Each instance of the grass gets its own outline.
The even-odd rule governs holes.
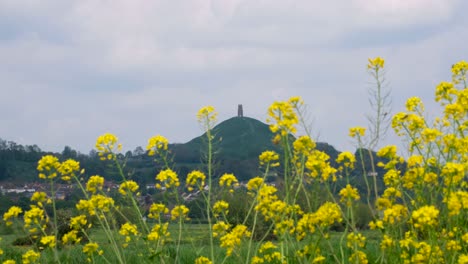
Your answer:
[[[208,224],[184,224],[183,234],[180,247],[179,259],[181,263],[193,263],[196,258],[201,255],[209,256],[209,243]],[[127,263],[142,263],[142,259],[148,261],[145,263],[155,263],[160,261],[159,257],[164,256],[165,263],[171,263],[175,261],[178,232],[178,226],[175,224],[170,224],[168,229],[171,234],[162,252],[157,252],[145,258],[141,258],[141,254],[138,247],[145,245],[132,244],[125,252],[125,258]],[[14,234],[2,235],[2,239],[0,245],[4,252],[0,259],[13,259],[21,264],[21,255],[28,250],[34,248],[31,246],[13,246],[12,242],[22,235],[20,231]],[[65,263],[85,263],[87,259],[86,255],[82,253],[82,245],[63,246],[59,252],[61,260]],[[116,260],[113,251],[103,229],[96,227],[91,229],[90,235],[92,240],[98,243],[104,251],[104,256],[113,264]],[[370,263],[375,262],[379,248],[380,235],[377,231],[369,230],[361,231],[367,238],[367,250]],[[233,264],[245,261],[248,249],[247,247],[248,243],[243,243],[241,247],[234,252],[234,256],[226,260],[224,264]],[[346,245],[341,245],[342,232],[330,232],[330,243],[335,249],[346,248]],[[52,251],[46,250],[41,253],[41,263],[49,263],[54,257]],[[214,252],[218,259],[222,259],[225,255],[226,251],[218,246]],[[106,263],[103,259],[99,258],[95,263]],[[295,256],[295,253],[291,250],[288,256]],[[259,247],[258,243],[254,243],[252,247]],[[288,263],[295,263],[291,258]],[[333,261],[330,255],[328,260]],[[116,235],[119,231],[115,231]],[[301,246],[300,242],[297,246]]]

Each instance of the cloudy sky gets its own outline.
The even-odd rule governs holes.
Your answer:
[[[431,111],[435,111],[432,101],[434,88],[441,80],[450,80],[450,67],[455,62],[468,59],[468,0],[307,0],[301,1],[277,0],[162,0],[0,0],[0,138],[24,144],[37,144],[44,150],[61,151],[66,145],[85,153],[92,149],[97,136],[106,132],[114,132],[129,151],[138,146],[145,146],[148,138],[157,134],[165,135],[172,142],[183,143],[200,134],[201,130],[196,121],[196,112],[201,106],[212,105],[218,110],[220,121],[237,115],[237,104],[243,104],[245,115],[265,121],[267,108],[274,100],[285,100],[291,96],[300,95],[306,101],[315,136],[341,150],[352,150],[352,141],[347,137],[349,127],[367,125],[365,115],[370,111],[367,99],[370,77],[366,71],[368,57],[383,56],[386,60],[386,77],[392,92],[393,112],[401,111],[406,98],[419,95]]]

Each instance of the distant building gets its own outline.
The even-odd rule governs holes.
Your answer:
[[[238,107],[238,117],[243,117],[243,108],[242,104],[239,104]]]

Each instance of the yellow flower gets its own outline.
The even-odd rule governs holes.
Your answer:
[[[217,120],[217,112],[215,112],[215,110],[213,106],[207,106],[203,107],[198,111],[197,116],[198,122],[203,125],[205,130],[210,130],[216,122]]]
[[[355,156],[350,152],[341,152],[338,156],[336,160],[337,163],[343,163],[344,166],[353,169],[354,167],[354,165],[356,161]]]
[[[39,178],[44,179],[52,179],[56,177],[57,177],[57,170],[60,166],[61,165],[57,157],[50,155],[44,155],[38,162],[37,170],[41,173],[39,173]]]
[[[168,148],[168,143],[169,145],[168,139],[160,135],[156,135],[148,140],[148,144],[146,149],[147,149],[149,157],[150,156],[152,156],[156,154],[156,152],[162,151],[166,151]]]
[[[395,243],[391,237],[385,234],[384,233],[380,246],[382,250],[385,250],[393,246]]]
[[[454,83],[457,84],[462,82],[466,82],[466,76],[468,72],[468,62],[467,62],[463,60],[459,62],[458,62],[452,66],[452,78]]]
[[[80,200],[77,205],[76,203],[76,208],[81,211],[87,211],[89,215],[96,215],[96,209],[100,210],[103,212],[109,212],[111,207],[114,206],[114,200],[111,198],[103,195],[97,194],[99,195],[95,195],[91,196],[90,200]]]
[[[450,193],[449,197],[446,201],[447,203],[447,207],[449,210],[449,215],[451,216],[460,214],[460,210],[463,209],[468,209],[468,192],[462,191],[456,191],[458,192],[454,192]]]
[[[362,234],[358,233],[349,233],[347,237],[347,246],[350,248],[354,248],[354,246],[357,246],[363,248],[365,245],[366,239]]]
[[[8,227],[10,225],[13,223],[10,221],[8,221],[12,218],[16,218],[17,216],[23,212],[21,208],[17,206],[11,206],[8,211],[4,213],[3,218],[3,219],[6,223]]]
[[[166,223],[162,224],[155,224],[152,229],[150,233],[148,235],[148,240],[150,241],[154,241],[159,240],[164,238],[169,237],[170,233],[166,230],[168,230],[168,224],[170,223]]]
[[[103,254],[102,250],[98,252],[99,245],[97,243],[93,242],[89,242],[84,246],[82,251],[89,256],[90,256],[97,252],[100,256],[101,255]]]
[[[356,200],[356,201],[360,199],[360,196],[358,190],[350,185],[351,184],[347,184],[347,186],[340,191],[339,194],[341,197],[340,201],[344,203],[346,203],[347,206],[351,206],[352,200]]]
[[[450,102],[453,100],[454,94],[455,96],[458,92],[453,83],[447,82],[442,82],[436,87],[435,100],[437,102],[438,102],[442,100],[442,99],[446,101]]]
[[[94,194],[95,193],[98,191],[102,190],[104,183],[104,178],[100,176],[96,175],[90,177],[86,185],[86,190]]]
[[[187,175],[186,182],[187,187],[188,185],[188,190],[191,191],[192,191],[194,186],[198,185],[198,189],[201,190],[203,189],[205,185],[205,181],[206,177],[201,171],[196,170],[191,172]]]
[[[231,256],[235,248],[241,244],[241,239],[244,237],[250,237],[251,233],[252,232],[248,231],[247,226],[243,225],[237,225],[237,226],[233,228],[231,232],[226,234],[220,238],[221,243],[220,247],[228,249],[227,250],[226,256]]]
[[[424,206],[412,212],[412,216],[411,220],[415,228],[423,229],[427,227],[431,227],[436,225],[438,221],[439,211],[438,209],[431,205],[432,206]]]
[[[406,107],[407,111],[414,112],[418,110],[422,112],[424,111],[424,106],[420,98],[418,97],[412,97],[408,99],[407,99],[406,103]]]
[[[76,172],[78,172],[80,169],[80,163],[72,159],[69,159],[64,162],[62,162],[58,168],[58,172],[63,176],[61,176],[62,180],[67,181],[68,181],[72,178],[70,177],[74,177]]]
[[[363,251],[359,251],[359,250],[355,252],[349,257],[349,263],[363,264],[367,264],[368,263],[367,256]]]
[[[305,165],[306,168],[310,170],[309,176],[313,178],[321,177],[322,181],[327,181],[333,175],[333,181],[336,181],[335,174],[338,171],[330,165],[329,160],[330,159],[329,155],[322,151],[314,150],[307,158]]]
[[[39,252],[35,252],[34,250],[29,250],[23,254],[22,257],[23,264],[26,264],[35,263],[40,257],[41,256]]]
[[[259,177],[255,177],[251,179],[250,179],[248,183],[247,184],[247,189],[250,191],[258,190],[263,184],[263,178]]]
[[[459,183],[464,179],[465,175],[465,169],[466,169],[464,164],[455,163],[451,162],[447,162],[443,168],[442,171],[441,175],[444,176],[444,182],[446,186],[450,186],[455,185]]]
[[[75,230],[79,230],[80,229],[87,224],[87,219],[85,215],[77,215],[79,216],[72,217],[70,220],[70,227]]]
[[[384,68],[384,66],[385,60],[383,58],[379,57],[374,57],[376,58],[369,58],[368,61],[369,62],[367,66],[369,70],[370,69],[374,69],[377,70],[383,68]]]
[[[135,236],[139,234],[136,224],[126,223],[122,225],[119,231],[119,234],[123,236],[126,236],[126,243],[130,242],[131,240],[131,235],[133,235]]]
[[[177,205],[179,206],[175,206],[171,211],[171,219],[174,220],[179,218],[184,219],[188,219],[187,215],[189,211],[189,209],[184,205]]]
[[[224,222],[224,221],[220,221],[213,225],[213,237],[224,236],[231,226],[231,225]]]
[[[125,196],[126,195],[128,194],[129,196],[131,193],[135,193],[139,188],[138,184],[134,181],[132,180],[128,180],[124,182],[119,186],[119,193],[120,193]]]
[[[161,182],[156,185],[158,188],[162,188],[161,184],[163,184],[165,188],[177,187],[180,185],[179,180],[176,173],[170,169],[165,169],[167,170],[160,171],[158,175],[156,176],[156,180],[160,181]]]
[[[223,201],[217,201],[213,206],[213,213],[215,217],[219,216],[220,214],[227,215],[229,211],[228,212],[229,204],[227,202]]]
[[[219,184],[221,187],[225,186],[229,188],[234,187],[238,187],[239,185],[239,183],[237,179],[234,174],[230,174],[226,173],[222,175],[219,180]],[[231,188],[230,192],[232,193],[233,191]]]
[[[380,229],[384,229],[383,222],[384,221],[378,220],[374,221],[371,221],[369,224],[369,226],[371,230]]]
[[[461,254],[458,259],[458,262],[456,263],[461,264],[468,264],[468,254]]]
[[[354,127],[349,129],[349,136],[353,138],[358,137],[363,137],[365,134],[366,128],[362,127]]]
[[[200,258],[199,256],[196,260],[195,258],[195,264],[212,264],[212,263],[209,259],[209,258],[202,256]]]
[[[396,204],[384,210],[384,214],[383,221],[388,223],[393,224],[400,221],[407,216],[408,212],[407,208],[404,206],[400,204]]]
[[[47,247],[47,246],[51,248],[54,248],[56,245],[56,240],[55,236],[46,236],[42,237],[40,241],[41,243],[42,244]]]
[[[151,204],[148,216],[150,218],[156,219],[159,218],[160,214],[167,214],[169,211],[167,207],[164,204],[160,203],[156,204],[154,203],[152,204]]]
[[[38,206],[42,207],[43,206],[42,203],[48,200],[47,198],[47,194],[44,192],[36,192],[32,195],[31,200],[32,201],[36,201],[38,205]]]
[[[116,136],[110,133],[105,133],[97,138],[97,140],[95,146],[97,150],[98,154],[101,158],[103,160],[107,159],[110,160],[114,158],[115,156],[114,152],[116,151],[120,151],[122,147],[119,143],[117,146],[118,139]]]
[[[298,131],[295,126],[299,123],[299,119],[295,111],[301,103],[300,98],[296,97],[292,97],[289,101],[285,102],[275,102],[269,107],[268,112],[268,116],[267,123],[270,124],[270,130],[274,133],[278,133],[282,136],[285,136],[289,134],[294,134]]]
[[[389,145],[382,148],[377,152],[377,156],[380,157],[390,159],[392,159],[396,157],[397,147],[394,145]]]
[[[315,142],[308,136],[299,136],[293,143],[293,147],[295,152],[304,154],[305,155],[306,155],[312,151],[316,146]]]
[[[275,167],[279,166],[279,164],[278,162],[274,163],[270,163],[279,160],[279,156],[276,152],[272,151],[265,151],[261,153],[259,157],[260,163],[260,165],[269,164],[271,165],[269,166]]]
[[[16,264],[16,261],[14,260],[13,260],[10,259],[5,261],[1,264]]]
[[[79,243],[81,240],[82,239],[78,237],[78,232],[77,230],[73,230],[63,235],[62,240],[63,244],[74,243]]]
[[[436,129],[425,128],[421,133],[421,135],[422,139],[426,142],[433,142],[438,138],[436,137],[442,136],[442,132]]]
[[[26,228],[30,228],[29,231],[31,233],[35,233],[37,230],[36,226],[40,226],[44,224],[45,218],[44,214],[44,210],[38,207],[32,205],[30,210],[26,211],[24,214],[24,227]]]

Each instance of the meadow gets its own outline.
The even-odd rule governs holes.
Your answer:
[[[406,111],[395,114],[391,119],[386,113],[388,95],[383,84],[385,60],[378,58],[369,59],[368,72],[375,84],[370,99],[374,112],[367,127],[350,127],[349,136],[357,143],[359,159],[351,152],[340,152],[333,167],[329,155],[317,149],[304,120],[305,104],[299,96],[273,103],[268,110],[267,122],[275,135],[272,141],[281,148],[279,152],[268,150],[259,155],[261,174],[253,176],[243,187],[234,174],[227,173],[215,178],[213,172],[216,135],[212,133],[218,117],[212,106],[202,107],[196,117],[204,132],[204,169],[192,171],[183,177],[174,171],[167,138],[158,134],[148,140],[147,152],[162,168],[155,176],[156,188],[164,193],[163,198],[145,207],[141,204],[139,185],[124,173],[125,161],[116,157],[122,148],[116,136],[109,133],[99,136],[96,142],[96,150],[103,161],[120,171],[119,197],[111,197],[104,187],[105,175],[84,176],[86,171],[74,160],[63,160],[51,155],[44,156],[37,164],[38,177],[50,185],[50,193],[36,191],[31,199],[31,206],[27,211],[14,205],[3,214],[0,260],[5,264],[20,263],[310,263],[468,263],[468,187],[466,174],[468,167],[468,98],[467,79],[468,63],[464,61],[453,64],[451,82],[442,82],[435,88],[435,99],[441,106],[441,116],[427,117],[421,98],[413,97],[407,100]],[[70,215],[64,217],[56,207],[54,187],[58,182],[73,182],[79,186],[83,194]],[[395,145],[378,147],[388,125],[406,142],[408,156],[403,157]],[[202,224],[190,219],[190,210],[181,192],[198,194]],[[366,193],[360,192],[351,179],[350,171],[361,165]],[[360,223],[363,205],[371,214],[364,228]],[[336,194],[332,189],[338,179],[346,183]],[[374,163],[371,153],[376,147],[377,156],[385,161]],[[279,175],[276,182],[267,181],[274,170]],[[25,238],[25,245],[11,245],[21,237]],[[379,188],[376,177],[383,177],[384,188]],[[385,175],[375,174],[377,166],[385,169]],[[364,157],[370,160],[371,169],[367,170]],[[298,136],[298,130],[306,132]]]

